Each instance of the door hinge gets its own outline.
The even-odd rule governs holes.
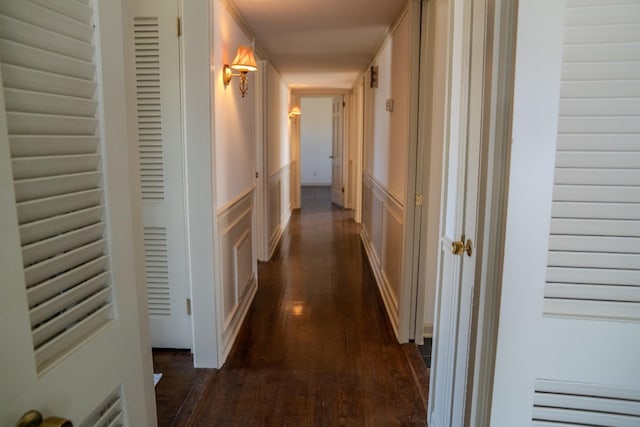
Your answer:
[[[259,172],[256,171],[255,174],[255,178],[259,178]]]
[[[423,204],[423,195],[421,194],[417,194],[415,200],[416,207],[417,206],[422,206]]]
[[[191,315],[192,313],[191,304],[191,300],[192,299],[188,298],[186,300],[186,307],[187,315]]]
[[[346,107],[346,103],[344,100],[342,104],[343,108]]]
[[[343,186],[342,188],[342,193],[346,192],[345,191],[345,189]]]
[[[181,18],[179,17],[177,17],[177,37],[181,37],[182,32],[181,29]]]

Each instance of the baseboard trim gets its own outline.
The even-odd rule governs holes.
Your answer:
[[[257,291],[257,281],[255,275],[251,279],[250,285],[248,285],[244,295],[241,298],[241,302],[235,309],[228,324],[228,325],[223,334],[224,340],[221,353],[220,366],[224,364],[243,324],[247,313],[252,303]]]
[[[423,338],[433,338],[433,325],[432,323],[430,324],[425,324],[423,328]]]

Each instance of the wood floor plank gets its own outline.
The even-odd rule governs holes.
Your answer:
[[[242,329],[225,365],[213,375],[197,404],[174,424],[182,426],[322,426],[351,425],[355,426],[426,425],[426,402],[428,375],[415,345],[398,345],[386,318],[359,238],[359,228],[349,217],[349,213],[330,205],[328,188],[303,190],[302,210],[294,214],[272,261],[259,264],[259,288]]]

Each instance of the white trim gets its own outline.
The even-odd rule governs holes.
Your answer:
[[[210,66],[212,32],[213,10],[208,2],[183,2],[182,16],[184,32],[180,40],[182,44],[182,84],[184,100],[184,128],[188,239],[188,256],[192,302],[193,344],[194,366],[205,368],[218,368],[220,359],[220,339],[219,302],[215,292],[220,279],[219,272],[220,259],[216,247],[217,225],[214,219],[216,192],[216,178],[213,168],[215,161],[213,122],[214,115],[213,100],[213,89]]]
[[[256,242],[256,259],[263,261],[268,260],[268,250],[267,187],[267,112],[268,106],[267,102],[269,94],[267,81],[268,75],[269,62],[265,60],[259,60],[259,67],[255,77],[256,109],[256,171],[257,177],[255,181],[256,191],[256,224],[255,228]]]
[[[255,191],[255,186],[252,186],[241,193],[229,201],[223,206],[218,208],[216,212],[217,216],[221,216],[225,214],[236,206],[243,202],[243,200],[247,198],[252,195]],[[224,233],[219,233],[222,234]]]
[[[421,233],[422,206],[418,206],[415,201],[417,194],[422,194],[423,157],[419,154],[424,150],[424,142],[420,137],[420,94],[422,81],[420,67],[424,54],[421,48],[421,30],[422,8],[423,3],[414,1],[410,4],[408,11],[410,38],[410,79],[408,83],[410,88],[418,87],[419,90],[409,90],[409,109],[407,155],[406,185],[403,227],[402,276],[400,287],[399,326],[399,341],[404,342],[421,338],[421,330],[417,323],[418,299],[419,291],[418,286],[420,259]]]
[[[469,361],[469,383],[465,419],[472,425],[489,425],[497,343],[506,219],[512,109],[515,51],[517,5],[507,0],[489,0],[488,11],[494,10],[493,16],[488,16],[487,32],[493,32],[493,39],[487,41],[485,62],[492,62],[491,73],[486,82],[485,95],[491,102],[485,102],[485,117],[483,125],[483,151],[481,159],[481,175],[487,178],[480,190],[477,245],[476,283],[478,283],[473,305],[478,308],[471,322],[477,326],[473,329],[471,355]]]

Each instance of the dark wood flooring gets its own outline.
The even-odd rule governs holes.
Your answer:
[[[304,188],[302,210],[294,213],[290,223],[272,260],[259,265],[259,288],[238,339],[225,364],[219,371],[187,369],[183,383],[166,375],[157,386],[159,426],[324,426],[347,425],[359,426],[426,425],[427,371],[414,344],[398,344],[388,323],[361,245],[358,226],[350,219],[348,213],[331,205],[327,188]],[[165,373],[174,361],[184,364],[187,357],[181,354],[163,356],[157,351],[153,360],[156,373],[164,370],[155,361],[166,360]],[[173,403],[182,394],[173,388],[189,389],[182,404]],[[177,405],[179,413],[170,414]]]

